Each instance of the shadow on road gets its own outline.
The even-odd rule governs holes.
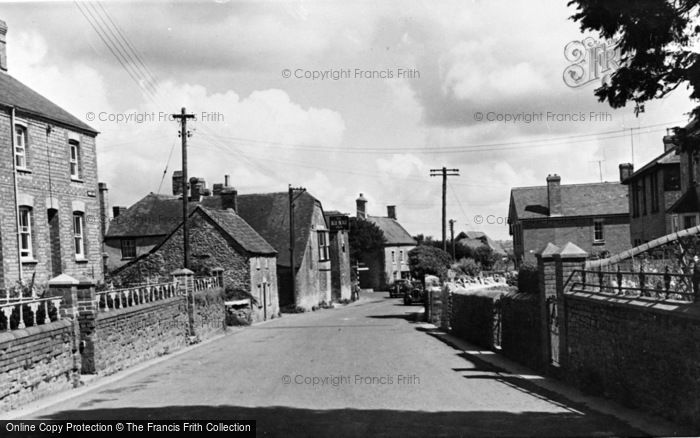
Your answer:
[[[269,407],[217,406],[196,405],[192,406],[169,406],[145,408],[138,407],[130,408],[100,409],[59,412],[43,419],[78,420],[211,420],[216,423],[220,421],[230,423],[236,420],[257,420],[257,436],[284,437],[321,437],[325,436],[344,437],[428,437],[492,436],[641,436],[641,432],[632,429],[621,423],[599,416],[593,417],[571,412],[562,413],[522,412],[517,413],[496,411],[434,412],[393,410],[337,409],[321,410],[276,406]]]

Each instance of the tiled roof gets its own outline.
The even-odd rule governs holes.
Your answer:
[[[277,250],[278,254],[277,264],[284,266],[290,266],[289,242],[290,237],[289,230],[289,201],[287,192],[274,193],[238,195],[238,214],[249,224],[268,242]],[[311,229],[314,207],[318,201],[307,192],[303,192],[295,201],[294,217],[295,241],[295,266],[300,265],[305,251]]]
[[[678,164],[680,163],[680,156],[677,152],[678,148],[674,147],[663,153],[649,162],[641,168],[636,171],[631,175],[623,181],[623,184],[627,184],[632,181],[635,180],[648,172],[657,166],[661,165]]]
[[[594,216],[629,213],[628,192],[628,187],[618,183],[600,183],[561,185],[562,216],[574,217],[579,216]],[[514,207],[518,219],[525,219],[544,218],[549,216],[547,193],[547,186],[536,186],[534,187],[516,187],[511,190],[511,202]]]
[[[85,131],[96,134],[96,130],[72,115],[60,107],[6,73],[0,71],[0,105],[11,107],[15,107],[19,110],[70,126]]]
[[[264,239],[244,220],[231,209],[223,210],[216,210],[198,206],[192,214],[200,211],[213,220],[218,225],[235,241],[246,251],[254,254],[273,255],[278,252]]]
[[[403,227],[397,220],[387,217],[367,216],[367,220],[371,221],[383,232],[386,239],[386,245],[416,245],[417,243],[413,238]]]

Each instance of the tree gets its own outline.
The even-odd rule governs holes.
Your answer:
[[[366,253],[370,253],[381,249],[386,241],[384,234],[374,223],[366,220],[351,217],[349,223],[350,227],[349,232],[350,258],[353,265],[359,260],[361,254]]]
[[[700,14],[700,0],[570,0],[568,6],[575,5],[578,11],[569,18],[579,23],[582,31],[597,31],[603,39],[617,39],[621,57],[619,69],[611,77],[611,81],[594,90],[601,103],[607,101],[612,108],[624,107],[629,102],[639,103],[661,98],[685,82],[692,91],[690,97],[694,100],[700,99],[700,54],[691,47],[699,42],[700,28],[697,21]],[[700,116],[700,105],[691,112],[696,117]]]
[[[424,281],[426,275],[435,275],[441,278],[445,278],[451,262],[451,256],[446,252],[441,249],[432,246],[424,245],[420,245],[408,252],[410,270],[413,276],[417,278],[421,278]]]

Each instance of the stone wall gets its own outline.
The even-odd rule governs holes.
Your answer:
[[[503,355],[534,369],[542,369],[542,351],[544,344],[542,337],[542,317],[539,304],[539,298],[536,294],[508,293],[501,298],[501,351]]]
[[[467,293],[453,293],[452,298],[450,326],[453,334],[482,348],[492,349],[494,340],[494,319],[493,315],[494,311],[494,303],[499,296],[504,292],[501,290],[480,290]]]
[[[0,334],[0,411],[6,411],[50,393],[72,387],[75,374],[78,370],[74,369],[72,324],[70,320],[60,320],[44,325],[30,327]]]
[[[700,309],[696,304],[683,305],[655,304],[618,300],[608,297],[589,297],[576,294],[570,294],[565,297],[567,313],[568,350],[566,379],[584,390],[612,398],[628,406],[641,409],[666,418],[700,427],[700,365]]]

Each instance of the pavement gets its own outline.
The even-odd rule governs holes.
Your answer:
[[[557,436],[692,436],[696,433],[600,399],[589,398],[563,384],[538,375],[491,352],[481,351],[420,321],[421,306],[404,306],[399,299],[388,299],[386,294],[364,294],[359,302],[336,308],[301,314],[286,314],[281,318],[242,329],[111,376],[94,378],[86,386],[55,395],[1,416],[6,419],[90,419],[99,420],[158,419],[257,420],[257,436],[312,437],[366,437]]]

